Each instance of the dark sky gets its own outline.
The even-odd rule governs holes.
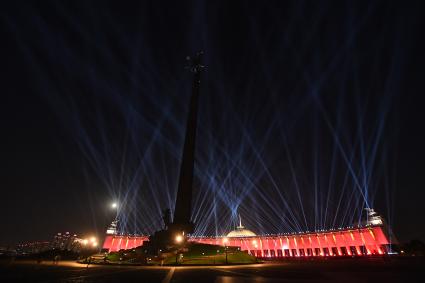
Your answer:
[[[149,233],[160,227],[160,209],[173,206],[192,76],[185,69],[185,56],[204,49],[206,70],[203,78],[198,134],[194,209],[193,218],[197,221],[199,234],[220,233],[231,227],[239,211],[248,227],[259,232],[271,233],[334,227],[356,221],[365,206],[372,206],[391,223],[397,236],[403,241],[417,238],[425,240],[424,118],[424,16],[424,1],[239,1],[114,1],[11,1],[0,8],[1,171],[0,175],[2,228],[0,245],[23,241],[50,239],[54,233],[69,231],[84,235],[101,233],[114,216],[108,205],[117,198],[122,204],[120,214],[122,227],[126,232]]]

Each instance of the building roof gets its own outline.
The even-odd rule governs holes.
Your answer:
[[[256,236],[256,234],[250,230],[238,227],[237,228],[237,229],[232,231],[227,234],[227,237],[249,237]]]
[[[245,228],[242,224],[240,215],[239,218],[239,225],[236,229],[232,231],[227,234],[227,237],[249,237],[256,236],[256,234],[250,230],[246,229]]]

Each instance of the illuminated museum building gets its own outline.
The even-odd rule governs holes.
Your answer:
[[[207,237],[188,237],[189,241],[207,244],[234,246],[256,257],[281,257],[328,256],[344,256],[386,254],[390,252],[390,245],[395,237],[390,237],[390,230],[376,213],[372,209],[368,209],[366,221],[355,227],[348,227],[343,229],[289,234],[267,235],[258,235],[242,226],[241,221],[237,228],[225,236]],[[195,141],[197,121],[197,108],[201,79],[200,74],[204,67],[201,62],[203,51],[197,53],[195,57],[187,57],[190,64],[189,68],[193,74],[193,84],[186,130],[175,208],[174,222],[169,221],[167,212],[165,224],[166,229],[157,231],[151,237],[152,241],[151,250],[160,250],[158,244],[170,233],[183,229],[193,230],[194,226],[190,221],[192,194],[192,185],[195,149]],[[117,224],[115,220],[108,230],[103,247],[105,251],[117,251],[123,249],[132,249],[145,244],[149,247],[148,236],[117,235]],[[173,226],[170,229],[169,224]]]
[[[390,251],[390,245],[394,243],[394,239],[387,232],[386,226],[380,217],[373,210],[369,210],[368,220],[358,227],[350,227],[342,229],[315,232],[295,233],[290,233],[270,235],[258,235],[242,226],[241,221],[237,228],[229,233],[225,236],[213,237],[190,237],[189,241],[197,242],[206,244],[221,245],[240,247],[241,250],[257,257],[287,257],[320,256],[345,256],[378,255],[388,254]],[[136,236],[116,235],[115,229],[109,229],[102,249],[109,251],[117,251],[123,249],[131,249],[142,245],[144,241],[148,241],[148,236]]]

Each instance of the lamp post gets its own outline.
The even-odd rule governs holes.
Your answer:
[[[174,239],[176,244],[180,246],[183,242],[184,240],[184,236],[181,234],[177,234]],[[176,265],[178,264],[178,260],[180,255],[179,254],[179,249],[178,249],[175,251],[176,255]]]
[[[228,245],[227,247],[228,239],[226,238],[224,238],[223,241],[225,248],[225,263],[227,266],[228,262]]]
[[[178,234],[177,236],[176,234],[175,240],[176,244],[181,244],[182,243],[184,239],[182,235]]]
[[[216,255],[214,255],[214,266],[216,263],[216,257],[218,256],[219,252],[219,251],[218,249]]]

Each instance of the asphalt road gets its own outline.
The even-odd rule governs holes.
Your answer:
[[[13,263],[7,262],[0,263],[0,282],[59,282],[63,283],[104,282],[147,282],[172,283],[189,282],[214,283],[281,282],[342,282],[346,283],[355,282],[425,282],[425,261],[422,257],[414,259],[389,260],[377,259],[353,260],[352,259],[281,262],[239,266],[174,267],[121,266],[83,265],[73,262],[63,261],[54,266],[51,262],[44,262],[40,265],[33,262],[17,261]]]

